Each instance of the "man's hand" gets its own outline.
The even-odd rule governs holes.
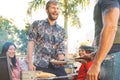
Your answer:
[[[36,69],[32,62],[32,59],[34,47],[34,41],[29,41],[28,44],[28,53],[27,57],[28,67],[28,69],[31,71],[37,70]]]
[[[86,80],[99,80],[99,75],[100,69],[100,65],[93,64],[89,69],[87,73]]]
[[[59,61],[64,61],[65,59],[65,58],[64,54],[58,54],[57,59]],[[66,64],[62,63],[64,64],[56,64],[59,66],[64,66]]]
[[[58,60],[63,61],[65,58],[64,54],[58,54],[57,59]]]
[[[33,64],[29,64],[28,62],[28,67],[29,71],[35,71],[36,69],[36,68]]]

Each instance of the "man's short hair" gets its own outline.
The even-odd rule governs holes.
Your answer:
[[[52,4],[59,5],[59,2],[56,0],[49,0],[46,5],[46,9],[48,9],[51,3]]]

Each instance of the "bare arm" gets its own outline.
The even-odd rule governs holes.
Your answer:
[[[117,29],[117,25],[119,17],[119,8],[110,8],[110,10],[109,8],[107,12],[106,10],[103,14],[102,12],[103,26],[103,27],[100,37],[99,48],[93,61],[93,63],[88,72],[87,73],[87,80],[97,80],[98,78],[99,73],[101,64],[105,58],[111,48],[112,47],[115,36]]]
[[[32,62],[32,59],[34,47],[34,41],[29,41],[28,44],[28,66],[29,70],[35,70],[35,68]]]
[[[119,17],[119,9],[117,8],[111,8],[110,10],[103,13],[102,15],[103,17],[102,16],[103,22],[103,27],[100,38],[99,48],[94,60],[94,64],[98,63],[96,64],[100,65],[102,63],[108,53],[111,48],[112,47],[115,36],[117,29],[117,25]]]

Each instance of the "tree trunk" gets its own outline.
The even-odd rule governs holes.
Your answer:
[[[68,13],[67,6],[68,0],[64,0],[65,4],[65,8],[64,21],[64,28],[66,32],[66,56],[68,53]]]

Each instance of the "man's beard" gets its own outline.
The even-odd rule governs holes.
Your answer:
[[[48,17],[49,19],[53,21],[56,20],[57,20],[58,16],[56,17],[52,17],[52,16],[49,12]]]

